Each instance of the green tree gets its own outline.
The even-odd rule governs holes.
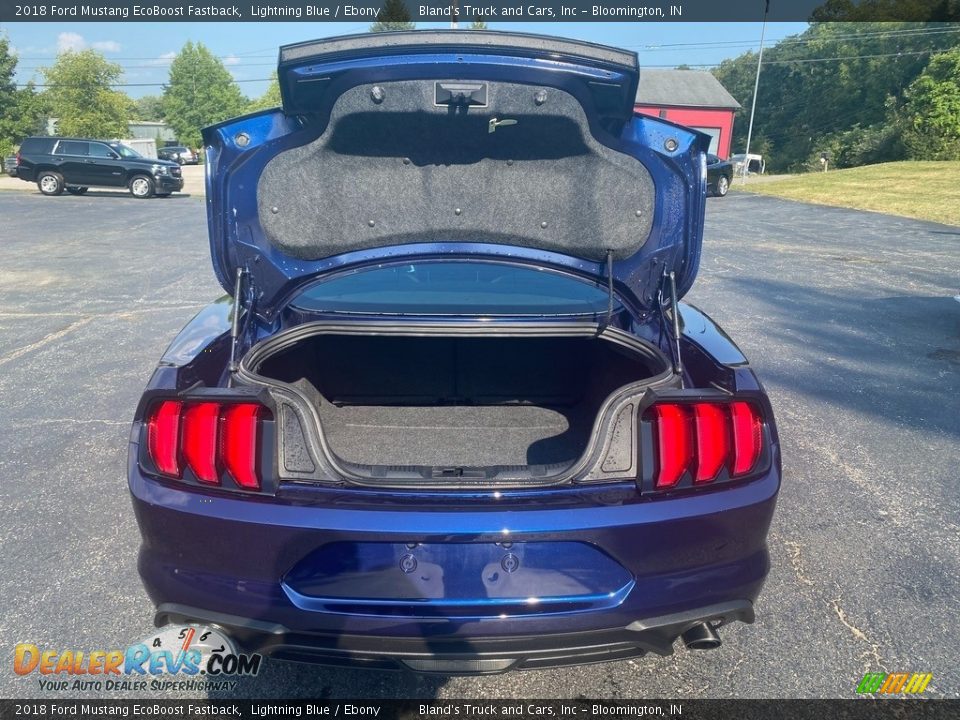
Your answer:
[[[45,98],[50,114],[57,119],[58,133],[62,135],[109,138],[126,136],[131,105],[129,97],[111,87],[121,83],[122,69],[120,65],[110,62],[95,50],[88,50],[62,52],[51,67],[42,70],[46,85]]]
[[[9,123],[8,130],[0,130],[0,138],[6,133],[17,145],[27,136],[40,133],[45,131],[46,120],[51,114],[49,110],[45,93],[38,92],[33,81],[29,81],[23,88],[17,89],[14,98],[13,108]]]
[[[8,39],[0,34],[0,157],[5,157],[27,136],[36,133],[40,130],[46,115],[43,99],[31,81],[24,88],[18,88],[15,79],[17,56],[11,51]]]
[[[138,120],[147,121],[162,121],[164,118],[162,97],[155,95],[146,95],[134,101],[134,115]]]
[[[15,141],[13,126],[15,120],[17,91],[15,77],[17,58],[10,50],[9,41],[5,36],[0,36],[0,157],[5,156],[10,152]]]
[[[17,57],[11,52],[9,41],[6,36],[0,35],[0,112],[6,117],[8,105],[11,107],[16,89],[15,74],[17,62]]]
[[[487,23],[482,20],[476,20],[471,23],[470,28],[472,30],[487,30],[488,28]]]
[[[248,112],[279,107],[282,103],[279,84],[276,74],[274,74],[266,91],[258,98],[250,102]]]
[[[943,23],[814,22],[803,34],[786,38],[764,52],[754,123],[754,137],[764,136],[775,150],[766,160],[772,172],[804,168],[809,158],[837,142],[851,142],[855,147],[844,155],[850,163],[870,158],[871,163],[897,159],[903,148],[896,129],[895,110],[904,103],[905,90],[923,70],[930,55],[957,43]],[[757,63],[757,53],[750,52],[724,62],[714,72],[725,88],[742,104],[735,117],[733,151],[742,153],[746,138]],[[833,11],[837,13],[840,3],[833,3]]]
[[[906,93],[906,101],[903,112],[903,141],[911,158],[931,160],[960,160],[960,46],[949,51],[933,56],[922,74],[911,83]]]
[[[886,22],[908,20],[924,20],[946,22],[960,20],[960,3],[956,0],[855,0],[829,0],[813,11],[812,19],[816,21],[865,21]]]
[[[369,32],[381,32],[411,30],[415,29],[415,23],[411,21],[411,17],[403,0],[386,0],[377,21],[369,27]]]
[[[192,147],[198,147],[202,144],[201,128],[243,113],[248,105],[237,84],[220,59],[216,57],[202,44],[188,41],[173,60],[170,69],[169,84],[165,86],[162,98],[162,107],[165,120],[175,130],[179,142]]]

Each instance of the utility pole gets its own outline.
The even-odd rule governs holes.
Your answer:
[[[766,25],[769,8],[770,0],[765,0],[765,7],[761,35],[755,83],[751,106],[751,110],[746,145],[744,162],[742,167],[741,176],[741,182],[745,184],[750,162],[749,155],[757,97],[762,61]]]
[[[459,0],[451,0],[451,20],[450,25],[451,29],[458,29],[458,4]]]

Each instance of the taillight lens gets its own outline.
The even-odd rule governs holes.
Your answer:
[[[668,488],[677,484],[689,466],[692,456],[692,436],[689,410],[686,406],[662,404],[654,407],[655,426],[657,430],[657,450],[658,470],[655,484],[657,488]]]
[[[20,166],[22,162],[20,152],[17,152],[15,157],[16,159],[16,166]]]
[[[220,404],[215,402],[202,402],[188,405],[183,414],[183,426],[182,441],[184,458],[198,480],[206,483],[215,484],[219,482],[219,474],[217,464],[217,448],[218,420],[220,412]]]
[[[157,472],[171,478],[182,479],[186,468],[200,484],[223,485],[223,470],[240,489],[259,490],[262,486],[260,475],[261,426],[269,414],[261,405],[253,403],[228,403],[216,401],[178,401],[167,400],[155,403],[146,419],[147,453]]]
[[[762,450],[762,423],[759,414],[754,406],[746,402],[732,402],[730,406],[734,444],[733,460],[731,470],[734,476],[746,474],[750,472],[759,458]]]
[[[654,450],[654,469],[653,484],[655,489],[666,490],[676,487],[687,476],[694,486],[705,485],[722,478],[738,479],[755,471],[762,456],[763,444],[763,421],[758,407],[748,401],[683,403],[661,402],[653,405],[645,416],[651,427]]]
[[[179,448],[180,422],[182,403],[175,401],[164,401],[156,405],[147,423],[148,451],[158,471],[164,475],[179,478],[182,473]]]
[[[225,408],[223,416],[223,431],[221,435],[221,450],[227,470],[239,486],[250,489],[258,489],[260,484],[258,474],[257,459],[260,407],[256,405],[242,404]]]
[[[693,407],[696,442],[696,468],[694,472],[694,483],[710,482],[716,478],[728,459],[730,448],[728,440],[729,434],[727,416],[723,406],[711,403],[695,403]]]

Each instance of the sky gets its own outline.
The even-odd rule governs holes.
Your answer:
[[[161,94],[171,59],[187,40],[202,42],[224,61],[245,95],[254,99],[264,92],[275,65],[279,45],[335,35],[365,32],[369,23],[322,23],[316,22],[264,23],[3,23],[0,32],[6,34],[19,58],[17,82],[42,81],[38,68],[51,65],[59,51],[94,48],[124,68],[124,90],[132,97]],[[760,46],[761,23],[651,23],[643,22],[587,23],[490,23],[490,29],[557,35],[632,49],[639,53],[641,67],[673,67],[677,65],[711,66]],[[766,29],[765,48],[783,38],[803,32],[807,23],[769,23]],[[417,23],[420,29],[449,27],[449,23]]]

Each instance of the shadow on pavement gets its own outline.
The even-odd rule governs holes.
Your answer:
[[[867,299],[783,281],[729,278],[740,296],[750,296],[749,305],[761,309],[766,319],[764,331],[788,362],[766,358],[762,374],[764,380],[831,403],[840,403],[863,413],[960,437],[954,399],[960,396],[960,308],[952,297],[895,296],[881,299]]]

